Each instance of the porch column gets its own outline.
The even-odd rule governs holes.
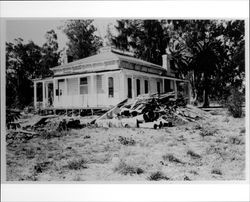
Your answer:
[[[37,84],[38,83],[34,82],[34,108],[36,111],[37,107]]]
[[[90,75],[90,93],[89,97],[90,95],[89,99],[89,103],[88,101],[89,106],[93,106],[96,105],[96,101],[95,97],[96,91],[94,79],[94,75]]]
[[[55,103],[56,89],[56,79],[53,79],[53,107],[55,107]]]
[[[133,100],[136,96],[135,95],[135,82],[134,75],[132,75],[132,98]]]
[[[45,81],[43,81],[42,83],[42,87],[43,101],[43,108],[47,107],[46,106],[46,102],[45,91]]]
[[[119,81],[120,79],[119,84],[119,92],[118,90],[119,94],[119,98],[121,102],[122,101],[127,97],[126,95],[128,91],[127,89],[126,91],[125,84],[125,78],[123,73],[121,72],[119,76]]]
[[[189,104],[191,104],[192,92],[191,88],[191,84],[192,83],[188,82],[188,100]]]
[[[165,93],[165,88],[164,77],[162,80],[162,87],[163,85],[162,89],[162,93]]]
[[[68,80],[66,77],[64,81],[65,81],[65,95],[63,99],[64,100],[63,103],[67,103],[68,107],[69,106],[71,105],[71,101],[68,95]]]
[[[177,82],[178,81],[174,80],[174,85],[175,97],[177,100],[177,93],[178,95],[177,86]]]
[[[77,87],[78,91],[78,95],[80,95],[80,77],[77,77],[77,84],[78,82]]]
[[[66,77],[65,79],[65,94],[67,97],[68,93],[68,81]]]

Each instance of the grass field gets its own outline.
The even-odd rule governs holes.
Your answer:
[[[177,181],[190,180],[194,181],[215,180],[245,180],[245,118],[240,118],[236,119],[230,116],[226,115],[225,111],[217,111],[212,112],[211,118],[194,123],[156,130],[151,129],[129,128],[85,128],[78,130],[73,130],[65,132],[61,132],[60,137],[41,136],[22,142],[17,141],[7,145],[7,180],[11,181],[120,181],[128,181],[132,182],[143,181]]]

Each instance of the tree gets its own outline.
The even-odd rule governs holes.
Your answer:
[[[112,43],[118,48],[125,50],[133,51],[137,57],[150,62],[161,65],[162,63],[162,55],[165,54],[165,50],[167,46],[169,39],[168,35],[164,29],[164,21],[154,20],[118,20],[116,28],[118,32],[117,36],[113,36]]]
[[[171,57],[171,67],[175,72],[178,77],[190,79],[195,100],[203,101],[203,107],[209,106],[209,98],[220,98],[228,92],[227,87],[231,85],[241,86],[245,76],[244,71],[245,66],[244,59],[244,21],[231,21],[209,20],[130,20],[119,20],[116,28],[119,34],[113,37],[113,44],[117,47],[126,50],[131,50],[135,53],[137,57],[161,65],[161,55],[165,54],[166,47]]]
[[[233,65],[232,65],[237,60],[232,55],[232,44],[235,44],[236,38],[244,38],[244,34],[241,30],[240,35],[236,25],[230,27],[227,25],[233,23],[230,21],[190,20],[185,20],[181,21],[170,21],[173,27],[174,36],[179,40],[184,41],[181,51],[177,52],[177,62],[179,62],[178,67],[178,72],[183,72],[185,70],[192,71],[193,75],[191,80],[195,97],[200,101],[204,101],[203,106],[209,106],[209,97],[220,98],[228,91],[227,86],[233,84],[239,73],[241,77],[238,81],[239,84],[242,79],[245,71]],[[183,54],[187,51],[191,53],[190,57],[184,58],[186,63],[183,63]],[[232,33],[228,30],[234,30],[230,37],[224,33]],[[241,45],[236,45],[237,48],[233,48],[234,50],[238,49]],[[241,56],[241,58],[244,63],[244,59]],[[241,44],[245,44],[243,40]],[[184,64],[186,65],[179,65]]]
[[[46,40],[45,44],[41,47],[36,45],[32,40],[25,44],[21,38],[16,39],[13,43],[6,43],[6,106],[9,108],[22,108],[32,103],[33,95],[33,84],[32,79],[37,78],[41,78],[52,75],[49,69],[50,68],[57,65],[59,56],[57,38],[56,33],[52,30],[47,32],[45,36]]]
[[[69,40],[68,44],[67,42],[68,48],[68,55],[72,57],[74,61],[75,60],[76,60],[87,57],[96,53],[99,48],[102,44],[101,38],[99,36],[95,35],[96,29],[93,24],[93,20],[69,20],[65,22],[65,24],[61,28],[63,31],[67,36]]]
[[[33,92],[32,87],[33,83],[31,79],[35,77],[35,71],[40,68],[41,54],[41,47],[37,46],[33,41],[29,41],[27,44],[23,44],[23,40],[19,38],[20,39],[16,39],[14,43],[6,43],[6,106],[9,107],[22,108],[27,105],[28,105],[32,102],[32,98]]]
[[[44,77],[51,76],[52,74],[50,68],[57,66],[60,56],[60,51],[58,51],[58,48],[57,35],[54,30],[50,30],[45,34],[46,42],[43,44],[42,49],[42,55],[41,64],[41,68],[37,69],[36,68],[36,72],[37,76]]]

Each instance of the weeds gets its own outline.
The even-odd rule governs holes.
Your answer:
[[[87,165],[87,161],[84,159],[75,159],[70,161],[69,161],[67,165],[66,166],[68,169],[73,170],[79,170],[83,168],[84,169],[86,169],[87,168],[86,163]]]
[[[244,100],[244,94],[237,89],[236,88],[232,88],[234,89],[231,89],[231,95],[227,98],[226,102],[226,106],[229,112],[234,118],[238,118],[242,117],[243,112],[242,107]]]
[[[36,153],[37,152],[35,152],[33,147],[29,148],[27,148],[26,151],[26,157],[29,159],[33,159],[35,157]]]
[[[209,127],[203,127],[200,132],[200,134],[199,132],[200,136],[204,137],[203,138],[207,136],[212,136],[218,131],[216,129]]]
[[[242,134],[246,132],[246,131],[245,127],[244,127],[240,129],[240,133]]]
[[[148,180],[153,181],[166,180],[170,180],[170,178],[164,175],[162,172],[158,171],[153,173],[148,177]]]
[[[138,167],[131,166],[122,161],[117,165],[119,166],[115,167],[114,171],[124,175],[131,174],[129,175],[137,174],[141,174],[145,171],[144,170]]]
[[[171,162],[179,163],[184,164],[182,161],[177,158],[172,154],[167,154],[163,156],[162,155],[163,160]]]
[[[243,143],[242,139],[236,136],[232,136],[230,137],[229,138],[229,142],[232,144],[238,145],[243,144]]]
[[[213,174],[222,175],[222,174],[221,170],[217,169],[214,169],[210,172]]]
[[[41,173],[48,169],[48,167],[51,163],[52,162],[44,161],[46,162],[37,163],[34,167],[35,173]]]
[[[66,136],[68,133],[67,131],[59,131],[61,132],[57,131],[45,131],[41,133],[41,136],[45,139],[49,139],[53,138]]]
[[[191,150],[188,150],[187,153],[189,155],[193,158],[201,158],[201,156],[200,155],[196,153]]]
[[[118,141],[123,145],[135,145],[136,141],[135,143],[135,140],[130,137],[130,138],[119,136]]]

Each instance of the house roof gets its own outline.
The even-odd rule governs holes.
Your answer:
[[[104,52],[91,56],[75,61],[65,64],[51,68],[52,70],[59,69],[69,68],[74,66],[90,64],[107,61],[111,61],[116,60],[129,62],[146,66],[149,66],[158,69],[164,70],[164,68],[163,68],[159,65],[154,64],[140,59],[125,55],[115,52],[112,50],[113,51]]]

